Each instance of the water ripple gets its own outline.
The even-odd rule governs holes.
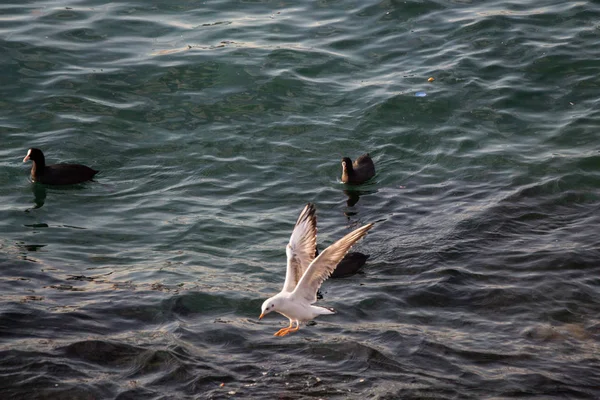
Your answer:
[[[0,209],[4,215],[0,223],[0,368],[3,372],[2,393],[11,398],[400,398],[599,398],[598,246],[600,154],[597,148],[598,106],[597,91],[598,5],[590,1],[530,3],[498,0],[479,5],[468,1],[368,2],[353,4],[335,1],[294,4],[248,1],[231,4],[223,1],[104,4],[87,0],[71,4],[2,5],[0,74],[5,92],[0,102],[0,130],[7,140],[0,152]],[[287,323],[281,316],[256,320],[262,300],[280,289],[285,265],[285,245],[299,210],[308,201],[317,203],[320,247],[326,246],[358,225],[375,221],[375,229],[355,249],[371,256],[359,275],[325,282],[322,303],[339,311],[278,342],[270,335]],[[32,186],[21,160],[32,145],[44,149],[49,162],[80,162],[102,171],[96,181],[70,188]],[[358,189],[340,184],[340,157],[355,157],[368,150],[376,161],[377,177]]]

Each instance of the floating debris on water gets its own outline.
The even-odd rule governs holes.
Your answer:
[[[425,97],[427,95],[426,92],[420,91],[418,92],[416,92],[415,95],[417,97]]]
[[[428,82],[432,82],[436,79],[434,77],[430,77],[429,79],[428,77]]]

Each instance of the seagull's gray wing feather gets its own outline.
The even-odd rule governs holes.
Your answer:
[[[373,224],[368,224],[351,232],[324,250],[310,265],[298,283],[292,294],[293,297],[304,299],[312,304],[317,300],[316,294],[321,285],[331,274],[345,255],[356,242],[366,235],[367,231],[372,228]]]
[[[316,249],[316,241],[317,229],[316,225],[315,206],[310,203],[305,206],[298,219],[286,248],[287,262],[287,268],[283,291],[288,292],[292,292],[315,257]]]

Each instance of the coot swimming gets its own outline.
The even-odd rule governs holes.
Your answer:
[[[35,182],[52,185],[65,185],[81,183],[92,179],[99,171],[80,164],[62,164],[46,165],[44,154],[40,149],[34,148],[30,148],[23,162],[30,160],[34,163],[31,170],[31,179]]]
[[[367,153],[356,159],[353,164],[349,157],[344,157],[342,160],[342,175],[341,179],[343,183],[358,185],[370,180],[375,174],[375,169],[374,164],[369,154]]]

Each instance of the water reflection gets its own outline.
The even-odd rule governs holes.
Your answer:
[[[20,259],[31,262],[38,263],[37,259],[30,257],[28,253],[35,252],[39,251],[48,245],[40,244],[26,244],[23,242],[18,242],[14,244],[20,255]]]
[[[40,208],[44,205],[47,194],[47,190],[45,186],[40,184],[35,184],[35,182],[32,186],[32,191],[34,195],[34,202],[35,206],[33,208],[35,209]]]
[[[39,250],[48,245],[25,244],[21,243],[17,243],[16,246],[18,248],[22,251],[25,252],[34,252]]]
[[[360,195],[358,191],[343,190],[345,191],[344,192],[348,198],[347,201],[347,206],[350,207],[354,206],[359,200],[360,199]]]
[[[348,189],[344,189],[344,194],[348,197],[347,202],[347,206],[349,207],[353,207],[359,200],[361,195],[372,194],[378,192],[375,190],[368,190]]]

